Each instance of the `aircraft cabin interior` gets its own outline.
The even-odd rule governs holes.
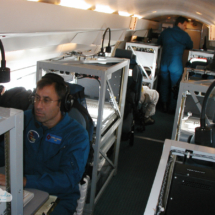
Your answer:
[[[215,34],[215,0],[135,0],[131,1],[123,0],[0,0],[0,47],[1,51],[0,86],[0,215],[53,215],[57,214],[86,215],[214,215],[215,179]],[[164,46],[169,42],[164,32],[169,32],[170,37],[183,48],[178,58],[182,69],[179,79],[172,85],[175,75],[168,74],[168,79],[171,84],[167,87],[169,95],[167,102],[162,100],[164,79],[163,67],[164,57],[168,62],[174,54],[165,57],[169,48],[173,53],[178,51],[176,46]],[[56,84],[63,84],[66,90],[62,98],[55,92],[59,99],[54,100],[46,96],[42,98],[40,93],[50,85],[38,85],[49,77]],[[57,123],[50,127],[42,119],[42,113],[37,112],[39,107],[43,108],[60,103]],[[87,139],[81,141],[88,144],[85,149],[75,149],[71,157],[68,147],[76,136],[78,140],[84,138],[83,134],[87,134]],[[63,193],[70,192],[72,196],[77,187],[75,203],[67,201],[68,208],[60,210]],[[74,119],[79,123],[75,129],[65,130],[62,124],[67,116],[70,121]],[[175,23],[181,16],[185,18],[186,28]],[[175,26],[182,32],[176,39],[171,31]],[[185,36],[193,44],[191,49],[185,43]],[[173,110],[166,110],[166,104],[171,105],[175,101]],[[38,176],[30,187],[28,179]],[[64,171],[63,162],[70,167],[69,172]],[[49,179],[41,187],[37,181],[45,181],[44,177]],[[29,176],[26,171],[30,166],[34,169]],[[172,68],[177,68],[178,64],[173,61]],[[32,121],[27,122],[27,116],[31,116]],[[43,155],[40,154],[41,147],[44,147]],[[76,128],[81,128],[82,133],[78,133]],[[66,183],[70,183],[69,187],[65,189]],[[75,208],[71,214],[71,205]],[[33,128],[27,132],[29,125]],[[30,147],[32,155],[27,151]],[[43,134],[38,131],[43,128]],[[68,145],[62,145],[66,140]]]

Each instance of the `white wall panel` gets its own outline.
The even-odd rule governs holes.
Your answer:
[[[96,12],[88,10],[83,10],[65,7],[57,5],[35,2],[31,2],[24,0],[0,0],[0,38],[2,41],[5,49],[6,55],[7,66],[11,68],[11,71],[16,71],[28,67],[35,66],[38,60],[53,58],[74,50],[79,51],[84,51],[89,54],[93,54],[99,51],[104,31],[107,27],[111,28],[111,45],[113,45],[120,40],[124,40],[125,35],[131,34],[129,28],[131,17],[123,17],[116,14],[108,14]],[[146,20],[138,20],[137,25],[138,29],[143,29],[156,28],[157,23]],[[105,47],[108,43],[108,32],[107,32],[104,43]]]
[[[52,32],[77,30],[83,30],[104,29],[108,27],[115,29],[129,29],[130,17],[124,17],[114,14],[108,14],[96,12],[88,10],[84,10],[71,8],[50,4],[34,2],[30,2],[22,0],[0,0],[0,17],[4,22],[1,21],[0,26],[0,34],[9,33],[17,33]]]
[[[159,25],[159,23],[157,22],[146,20],[143,19],[139,19],[137,22],[136,30],[148,29],[152,28],[153,29],[158,29]]]

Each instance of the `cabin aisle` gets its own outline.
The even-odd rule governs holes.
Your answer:
[[[146,130],[142,133],[135,132],[134,146],[129,146],[128,142],[122,142],[120,148],[118,167],[118,171],[116,176],[114,176],[105,190],[95,207],[94,215],[143,215],[151,189],[157,169],[162,151],[164,139],[171,139],[172,127],[173,127],[174,115],[163,113],[158,109],[153,117],[156,121],[154,125],[146,126]]]

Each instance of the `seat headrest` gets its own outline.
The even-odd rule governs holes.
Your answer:
[[[136,55],[132,55],[130,62],[130,64],[136,64],[134,65],[138,64],[136,62]]]
[[[117,49],[116,49],[115,53],[115,57],[122,58],[126,58],[131,60],[132,58],[132,56],[133,54],[131,50]]]

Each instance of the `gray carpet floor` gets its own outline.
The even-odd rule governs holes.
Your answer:
[[[146,126],[146,130],[141,133],[135,132],[135,138],[133,147],[129,146],[128,141],[121,142],[120,149],[117,174],[112,179],[97,203],[94,210],[94,215],[143,215],[151,189],[161,155],[163,146],[163,140],[172,138],[171,137],[174,115],[165,114],[158,110],[153,118],[157,121],[154,125]],[[159,142],[148,139],[142,139],[144,138],[150,138],[160,140]]]

